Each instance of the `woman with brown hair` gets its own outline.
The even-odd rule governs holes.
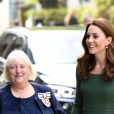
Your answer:
[[[84,53],[82,57],[78,58],[77,62],[78,62],[76,73],[77,84],[76,91],[76,97],[74,105],[73,104],[72,114],[114,114],[114,29],[112,25],[107,19],[103,18],[97,18],[99,19],[95,19],[86,26],[86,28],[85,33],[83,38],[82,43],[84,49]]]

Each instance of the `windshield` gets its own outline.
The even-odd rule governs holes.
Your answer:
[[[40,32],[36,31],[38,32],[34,32],[34,34],[31,39],[30,37],[28,40],[30,49],[33,55],[34,59],[36,63],[61,63],[63,64],[76,63],[76,58],[82,53],[81,38],[83,35],[80,33],[76,34],[75,31],[70,32],[66,32],[62,31],[61,32],[53,31],[45,31],[44,34],[41,30]]]

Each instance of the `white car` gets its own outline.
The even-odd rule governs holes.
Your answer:
[[[4,65],[6,61],[6,59],[4,59],[4,58],[0,56],[0,76],[3,70],[4,66]]]
[[[47,85],[47,86],[51,87],[55,94],[55,95],[66,111],[66,112],[70,113],[72,104],[74,102],[76,86],[75,71],[76,73],[76,61],[79,56],[83,53],[83,50],[81,42],[84,34],[84,30],[38,30],[32,31],[25,28],[20,27],[16,27],[14,28],[10,28],[3,32],[3,33],[0,37],[0,56],[6,58],[9,52],[16,48],[19,48],[25,51],[30,58],[34,66],[38,73],[38,77],[36,78],[36,82]]]
[[[6,58],[5,60],[4,58],[0,56],[0,86],[2,86],[6,83],[4,83],[2,78],[1,75],[3,71],[5,62],[6,62]]]

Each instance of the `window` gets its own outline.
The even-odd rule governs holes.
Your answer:
[[[12,34],[8,34],[6,35],[2,38],[0,42],[1,42],[0,45],[0,56],[1,56],[5,58],[6,58],[9,53],[13,50],[15,49],[22,48],[24,43],[23,44],[23,39],[22,38],[18,38],[16,35]]]

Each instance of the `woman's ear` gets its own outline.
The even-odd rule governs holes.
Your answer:
[[[112,41],[112,37],[107,37],[107,40],[106,45],[109,45]]]

